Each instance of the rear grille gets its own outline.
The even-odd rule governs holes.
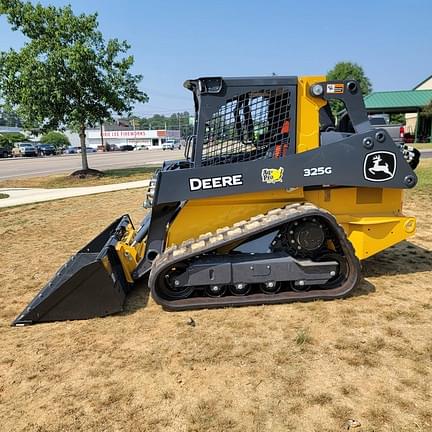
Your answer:
[[[294,152],[292,136],[293,126],[293,107],[294,101],[291,101],[291,94],[288,88],[280,88],[270,90],[266,89],[247,92],[230,99],[214,113],[205,125],[203,144],[202,165],[215,165],[242,162],[266,158],[278,158]]]

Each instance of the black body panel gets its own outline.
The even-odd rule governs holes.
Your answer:
[[[251,255],[243,254],[201,258],[191,264],[184,273],[176,277],[179,287],[186,286],[195,286],[215,284],[264,283],[270,280],[274,282],[304,280],[310,285],[326,283],[331,277],[330,272],[337,270],[338,262],[322,262],[316,263],[309,260],[298,260],[286,253],[280,253],[268,254],[264,253]]]
[[[159,185],[155,198],[154,205],[172,202],[176,199],[181,201],[193,199],[278,189],[287,189],[297,187],[322,187],[323,185],[367,187],[408,188],[414,187],[417,181],[417,177],[385,130],[352,135],[340,141],[306,152],[279,159],[263,159],[240,163],[171,171],[164,171],[160,172]],[[385,182],[367,180],[364,175],[364,166],[368,154],[381,151],[394,153],[396,160],[396,169],[393,177]],[[242,184],[231,186],[205,189],[191,190],[190,179],[201,179],[241,175]],[[279,169],[283,167],[283,177],[281,182],[269,183],[263,181],[262,172],[267,169]],[[331,167],[331,174],[313,175],[306,176],[305,169]],[[362,142],[366,139],[371,139],[374,144],[372,149],[365,148]],[[381,131],[385,138],[383,142],[379,142],[374,139],[374,135]]]

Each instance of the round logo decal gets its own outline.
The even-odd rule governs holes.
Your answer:
[[[387,181],[393,178],[395,174],[396,170],[396,156],[394,153],[386,151],[378,151],[367,154],[364,161],[364,175],[365,179],[374,182],[380,182]]]

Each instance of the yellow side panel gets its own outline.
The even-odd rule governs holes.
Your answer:
[[[385,249],[406,239],[410,236],[414,234],[416,225],[415,219],[410,217],[396,217],[392,218],[380,217],[365,217],[349,223],[343,227],[348,234],[348,238],[354,246],[357,255],[359,259],[365,259]]]
[[[282,207],[292,202],[307,201],[327,210],[334,215],[345,231],[354,248],[359,259],[367,258],[413,235],[415,231],[415,219],[410,217],[404,217],[401,212],[402,208],[402,191],[395,189],[343,188],[324,189],[315,191],[305,191],[300,188],[291,191],[279,190],[188,201],[170,226],[167,235],[167,247],[173,244],[178,244],[185,240],[198,237],[202,233],[213,232],[217,229],[268,211],[273,208]]]
[[[297,136],[296,141],[297,153],[299,153],[317,148],[320,142],[319,135],[319,131],[320,127],[319,122],[319,109],[327,103],[324,99],[313,97],[310,95],[309,90],[310,86],[316,83],[325,81],[325,76],[310,76],[308,77],[298,77],[297,100]]]
[[[289,192],[285,190],[278,190],[245,194],[233,195],[208,199],[200,199],[188,201],[177,216],[169,228],[167,235],[167,246],[174,244],[178,244],[185,240],[196,237],[203,233],[212,232],[221,227],[229,226],[241,220],[246,219],[258,214],[266,212],[274,208],[286,206],[289,202],[303,201],[303,190],[300,188]]]
[[[359,259],[365,259],[413,235],[415,231],[415,219],[411,217],[404,217],[402,213],[402,199],[403,191],[398,189],[362,188],[335,188],[305,192],[305,200],[313,203],[319,207],[327,210],[335,216],[337,220],[343,227],[349,239],[355,248],[356,254]]]

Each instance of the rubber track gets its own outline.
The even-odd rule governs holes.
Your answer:
[[[301,301],[319,299],[331,299],[345,297],[355,288],[360,279],[360,263],[356,256],[352,245],[346,237],[344,230],[330,213],[309,203],[295,203],[282,208],[273,209],[265,214],[259,214],[247,220],[240,221],[231,226],[218,229],[213,233],[202,234],[196,239],[187,240],[178,245],[174,245],[168,248],[154,260],[148,282],[153,298],[167,310],[185,310],[246,305],[282,303],[293,301]],[[317,289],[304,292],[285,291],[270,295],[262,293],[250,294],[243,296],[228,295],[221,297],[192,297],[176,300],[168,300],[158,295],[156,282],[158,277],[164,277],[165,271],[179,263],[195,256],[210,252],[228,244],[249,238],[259,233],[273,229],[281,225],[306,216],[317,216],[325,219],[338,238],[348,264],[348,278],[340,287],[329,289]]]

